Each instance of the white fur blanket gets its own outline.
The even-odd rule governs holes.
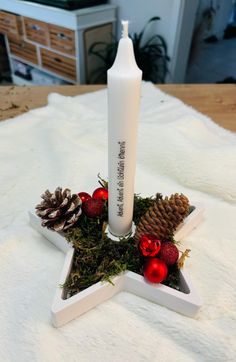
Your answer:
[[[122,293],[61,328],[55,330],[50,323],[50,308],[64,258],[63,254],[28,225],[27,210],[32,209],[46,188],[53,190],[58,186],[67,186],[75,192],[84,191],[90,192],[97,187],[97,172],[107,177],[107,153],[106,90],[71,98],[55,94],[50,94],[48,106],[31,111],[14,119],[0,123],[0,193],[1,197],[0,220],[0,282],[1,286],[0,301],[0,362],[62,362],[158,361],[232,361],[236,359],[236,272],[235,268],[236,246],[236,136],[214,124],[211,120],[178,100],[163,93],[145,82],[142,88],[142,103],[140,119],[137,169],[135,191],[147,195],[160,192],[166,196],[174,192],[184,192],[190,200],[205,203],[205,220],[183,243],[183,247],[193,249],[186,265],[189,275],[205,302],[196,319],[191,319],[128,293]]]

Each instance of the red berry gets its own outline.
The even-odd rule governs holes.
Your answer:
[[[162,243],[161,249],[159,255],[160,259],[164,261],[168,266],[170,266],[176,263],[179,257],[179,253],[178,249],[174,243],[170,242],[164,242],[166,243]]]
[[[100,216],[101,216],[102,213],[104,208],[104,202],[102,201],[103,200],[90,198],[91,199],[89,199],[83,203],[82,208],[85,214],[89,217],[94,218]]]
[[[78,195],[80,198],[82,202],[83,203],[92,197],[87,193],[85,192],[81,192],[79,193],[78,194]]]
[[[168,269],[165,263],[161,260],[157,258],[152,258],[148,259],[144,266],[143,272],[144,274],[144,276],[149,282],[154,283],[159,283],[165,280],[167,276],[168,272]]]
[[[100,187],[96,189],[93,193],[92,197],[95,199],[107,200],[108,198],[108,189],[101,187]]]
[[[150,234],[144,234],[141,238],[139,244],[139,249],[142,255],[145,257],[149,256],[152,257],[158,254],[160,250],[161,246],[161,243],[159,239],[158,239],[154,236]]]

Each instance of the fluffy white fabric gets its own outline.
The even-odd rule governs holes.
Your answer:
[[[96,176],[99,171],[106,178],[107,172],[106,90],[72,98],[54,94],[49,95],[49,105],[10,120],[0,123],[0,152],[1,168],[0,189],[1,197],[0,220],[0,278],[1,288],[0,301],[1,305],[0,322],[0,360],[18,362],[105,361],[234,361],[236,356],[235,334],[236,316],[236,275],[235,266],[236,248],[235,207],[236,197],[236,136],[214,124],[210,119],[144,82],[142,89],[142,101],[139,132],[138,157],[135,191],[147,196],[158,191],[166,195],[176,192],[183,192],[193,201],[203,202],[205,206],[205,220],[183,243],[183,248],[188,247],[193,250],[186,266],[193,282],[205,303],[196,319],[188,318],[128,293],[122,293],[60,329],[53,328],[50,323],[50,308],[64,258],[63,254],[28,226],[27,212],[39,201],[41,193],[47,188],[53,190],[59,185],[63,187],[68,186],[75,192],[84,191],[90,192],[97,187]]]

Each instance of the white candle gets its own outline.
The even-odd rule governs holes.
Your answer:
[[[136,163],[136,150],[137,132],[140,98],[140,93],[142,73],[138,67],[135,60],[132,41],[128,36],[128,21],[122,21],[123,29],[123,35],[119,42],[118,50],[114,64],[108,71],[108,179],[109,190],[108,209],[108,220],[110,233],[118,237],[122,237],[126,235],[131,231],[132,225],[134,194],[134,182]]]

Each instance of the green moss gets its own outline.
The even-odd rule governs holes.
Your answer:
[[[112,277],[119,274],[127,269],[136,273],[142,274],[142,269],[143,261],[140,255],[137,244],[132,237],[120,239],[120,241],[116,242],[108,238],[105,229],[108,219],[108,213],[107,204],[105,204],[104,214],[97,218],[90,218],[83,214],[81,216],[75,227],[66,233],[66,238],[73,246],[75,250],[72,268],[70,273],[64,286],[65,293],[65,299],[79,292],[100,281],[108,281],[112,283]],[[145,198],[135,195],[134,202],[134,212],[133,219],[136,225],[140,218],[157,199],[161,198],[160,193],[155,197]],[[171,286],[172,288],[179,289],[179,279],[177,270],[171,270],[165,284]]]
[[[163,284],[172,288],[180,291],[180,271],[177,266],[177,264],[176,264],[171,267],[168,268],[168,274],[167,279],[161,284]]]

